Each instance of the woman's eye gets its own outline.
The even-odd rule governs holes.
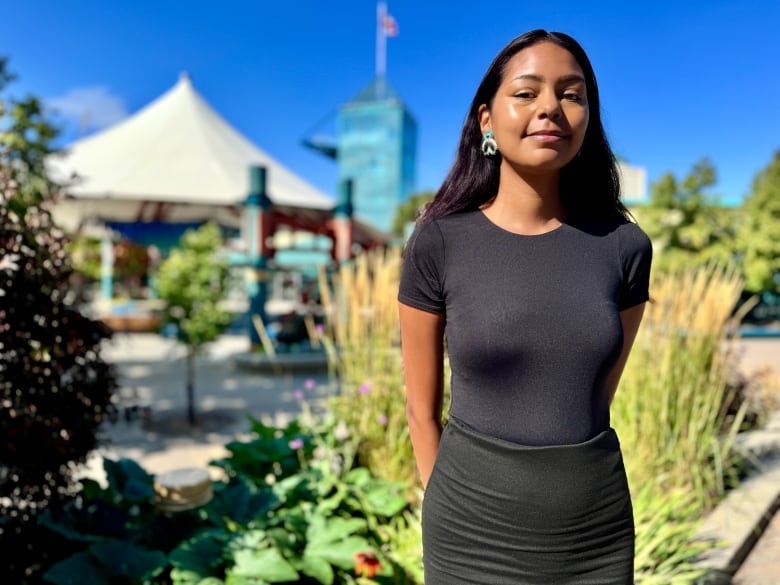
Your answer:
[[[580,98],[581,99],[579,94],[575,92],[568,92],[563,95],[564,100],[565,99],[571,101],[580,101]]]
[[[533,92],[527,91],[520,91],[522,92],[517,92],[514,97],[525,99],[530,99],[534,97],[534,96]]]

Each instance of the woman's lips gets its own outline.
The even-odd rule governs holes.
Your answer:
[[[537,141],[549,143],[557,142],[562,141],[567,137],[559,133],[549,132],[536,132],[538,133],[529,134],[527,137]]]

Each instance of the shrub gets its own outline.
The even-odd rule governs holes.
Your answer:
[[[50,546],[41,541],[33,520],[46,506],[55,511],[69,498],[73,471],[96,446],[98,429],[110,411],[116,385],[114,370],[100,358],[100,343],[111,334],[104,326],[83,316],[66,304],[70,263],[64,248],[65,238],[42,205],[24,206],[16,199],[18,176],[14,176],[3,158],[0,162],[0,343],[0,490],[0,547],[7,562],[6,575],[14,582],[33,573],[50,552]]]
[[[352,468],[350,440],[338,438],[333,425],[304,430],[296,421],[282,430],[252,420],[253,438],[228,444],[229,456],[215,463],[226,472],[227,480],[214,482],[214,499],[198,510],[164,514],[154,509],[153,478],[131,460],[105,461],[109,487],[102,489],[94,481],[85,481],[79,500],[69,505],[61,518],[44,517],[44,525],[78,545],[78,551],[47,569],[45,581],[57,585],[95,585],[132,584],[201,585],[293,583],[304,585],[356,582],[356,572],[365,574],[360,583],[406,583],[404,571],[388,557],[380,537],[381,526],[408,509],[399,486],[373,477],[366,468]]]

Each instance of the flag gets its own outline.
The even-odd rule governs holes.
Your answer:
[[[392,38],[398,36],[399,32],[399,27],[397,22],[393,16],[388,13],[382,14],[382,20],[381,24],[385,35]]]

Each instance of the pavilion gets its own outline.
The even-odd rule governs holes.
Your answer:
[[[333,262],[348,261],[358,250],[386,244],[391,236],[352,217],[351,181],[342,181],[337,199],[329,197],[279,163],[229,124],[196,91],[188,75],[183,73],[174,87],[131,116],[113,126],[71,144],[63,154],[53,155],[47,162],[52,179],[65,185],[64,194],[52,212],[62,228],[74,232],[93,226],[106,227],[132,241],[167,250],[186,229],[212,219],[236,235],[232,257],[236,263],[255,269],[260,276],[289,262],[278,259],[293,242],[300,252],[302,239],[290,236],[306,231],[313,256],[322,259],[325,249]],[[103,296],[111,297],[110,274],[103,280]],[[263,311],[264,299],[249,299],[255,310]],[[104,246],[104,264],[111,263],[110,246]],[[265,275],[250,281],[264,280]]]

